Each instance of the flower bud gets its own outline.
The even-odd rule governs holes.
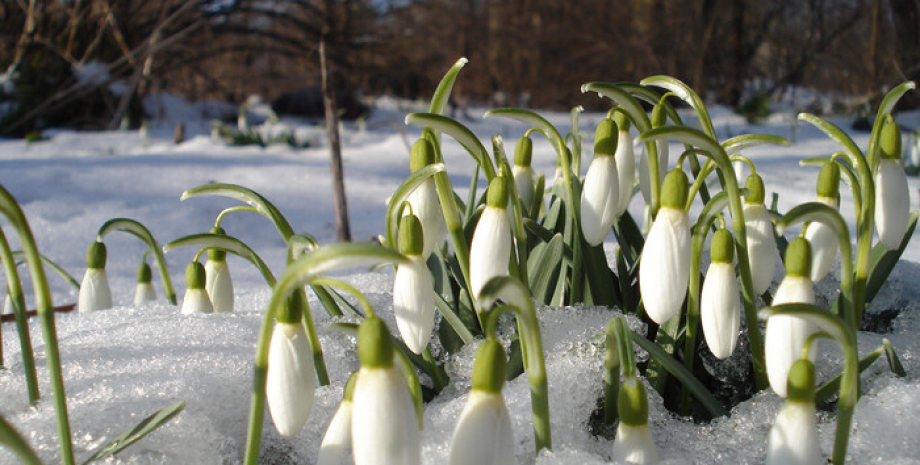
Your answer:
[[[511,228],[509,217],[504,207],[507,203],[506,179],[500,176],[493,179],[489,187],[487,205],[481,215],[473,236],[470,248],[470,279],[471,293],[477,298],[486,282],[495,277],[508,275],[508,266],[512,251]]]
[[[581,221],[582,231],[586,241],[593,246],[599,245],[609,233],[616,218],[619,190],[619,177],[615,157],[595,151],[595,155],[590,164],[584,182],[581,201]]]
[[[618,410],[620,418],[613,447],[613,461],[649,465],[658,463],[658,453],[648,425],[648,414],[647,397],[644,385],[635,378],[626,380],[620,388],[618,400]]]
[[[289,439],[297,435],[308,419],[313,404],[315,387],[314,366],[311,348],[303,324],[278,322],[274,327],[269,349],[269,360],[266,378],[266,399],[273,422],[280,435]]]
[[[206,282],[206,273],[204,267],[198,261],[193,261],[186,267],[186,277],[187,289],[183,301],[181,312],[183,314],[208,313],[213,313],[213,306],[205,288]]]
[[[144,261],[141,262],[137,274],[137,284],[134,302],[135,305],[139,305],[156,300],[156,295],[152,283],[152,271],[149,265]]]
[[[596,129],[594,147],[594,156],[613,156],[616,152],[618,141],[618,127],[612,119],[607,118],[601,121]]]
[[[880,160],[875,179],[876,194],[875,199],[875,224],[880,243],[888,250],[898,250],[907,231],[910,206],[909,190],[906,176],[899,158],[890,158],[884,157]]]
[[[105,244],[101,242],[92,242],[88,248],[86,256],[86,260],[87,268],[104,269],[106,265],[107,256],[107,252]]]
[[[900,160],[902,152],[902,143],[900,129],[889,114],[884,121],[880,136],[880,151],[881,159],[889,159]]]
[[[357,340],[357,352],[359,361],[362,367],[375,368],[389,368],[393,366],[394,349],[392,343],[390,334],[384,321],[377,317],[371,317],[364,320],[359,326]]]
[[[670,173],[666,179],[662,206],[653,224],[643,247],[639,272],[639,286],[647,315],[657,323],[662,324],[677,314],[686,295],[690,272],[691,252],[689,219],[683,207],[686,197],[686,177],[682,171],[676,170]],[[680,209],[669,206],[680,203]],[[670,199],[667,204],[664,199]]]
[[[514,165],[524,167],[531,166],[532,159],[533,143],[531,138],[525,135],[518,139],[515,148]]]
[[[501,344],[495,339],[490,337],[483,342],[477,351],[472,376],[472,389],[492,393],[500,393],[505,382],[506,372],[506,357],[505,352]]]
[[[770,431],[765,465],[811,465],[823,463],[819,442],[820,438],[815,420],[816,410],[814,403],[815,385],[814,365],[809,360],[797,360],[790,371],[788,386],[789,396],[780,411]]]
[[[726,359],[731,355],[736,345],[740,328],[741,303],[739,290],[732,261],[734,246],[732,235],[729,231],[720,228],[713,236],[710,248],[712,260],[704,281],[700,301],[700,314],[704,337],[713,355],[720,359]]]
[[[763,181],[761,177],[755,173],[748,177],[745,183],[745,187],[748,191],[745,201],[746,204],[764,204],[765,198],[765,189]]]

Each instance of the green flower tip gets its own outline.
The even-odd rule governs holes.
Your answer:
[[[137,279],[138,283],[151,283],[152,279],[152,274],[151,267],[145,262],[147,261],[142,261],[138,269],[137,274]]]
[[[811,245],[808,240],[801,236],[793,239],[788,246],[786,251],[785,260],[786,275],[790,277],[809,277],[812,264],[812,254]]]
[[[827,162],[822,167],[819,173],[816,190],[818,197],[825,197],[835,199],[838,197],[840,181],[840,166],[835,162]]]
[[[197,260],[190,262],[186,269],[185,275],[188,289],[204,289],[206,282],[206,273],[203,265],[199,262]]]
[[[613,119],[619,130],[620,131],[628,131],[630,127],[630,123],[629,119],[624,112],[617,111],[614,115]]]
[[[422,254],[424,240],[423,232],[421,223],[417,216],[413,214],[407,214],[400,219],[398,236],[399,244],[399,252],[405,255],[417,256]]]
[[[223,250],[213,249],[209,249],[207,255],[209,261],[225,261],[226,259],[227,252]],[[210,234],[223,235],[227,235],[224,229],[218,226],[216,226],[210,230]]]
[[[352,401],[354,390],[359,371],[354,371],[350,376],[345,385],[343,397],[343,401]]]
[[[643,383],[636,378],[629,378],[624,381],[621,386],[618,394],[617,405],[619,415],[622,422],[628,425],[636,426],[648,424],[648,405],[646,389]]]
[[[689,183],[687,175],[680,168],[675,168],[667,173],[663,183],[661,199],[661,205],[667,207],[677,209],[683,209],[686,203],[689,189]]]
[[[612,156],[615,154],[618,142],[618,129],[616,124],[612,119],[606,118],[600,122],[595,133],[594,156]]]
[[[410,171],[413,172],[417,171],[435,162],[435,151],[431,142],[425,138],[421,138],[414,143],[412,147],[410,159]]]
[[[508,179],[504,176],[496,176],[489,184],[487,196],[487,206],[504,209],[507,205],[509,196],[509,184]]]
[[[86,256],[86,263],[88,268],[97,269],[104,269],[106,264],[107,252],[105,244],[101,242],[92,242],[88,249]]]
[[[388,368],[393,366],[394,350],[390,333],[384,321],[377,317],[371,317],[364,320],[359,326],[357,340],[357,351],[360,364],[362,368]]]
[[[732,263],[734,252],[734,245],[732,233],[725,229],[718,229],[713,235],[710,246],[711,261],[714,263]]]
[[[501,344],[495,339],[491,337],[486,339],[478,349],[475,359],[472,376],[472,389],[492,393],[500,393],[505,382],[506,374],[506,354]]]
[[[902,145],[900,130],[898,126],[889,115],[885,120],[881,131],[880,140],[881,157],[887,159],[901,159],[901,143]]]
[[[812,403],[815,399],[815,393],[816,379],[814,363],[807,359],[800,359],[795,362],[790,369],[787,381],[787,398],[791,401]]]
[[[763,181],[761,177],[755,173],[749,176],[746,181],[744,187],[748,190],[748,194],[745,200],[747,204],[764,204],[765,200],[765,189]]]
[[[515,153],[514,162],[516,166],[525,167],[531,166],[532,160],[532,147],[533,143],[531,138],[525,135],[518,139],[515,148]]]
[[[653,127],[659,127],[664,125],[666,117],[663,104],[659,103],[654,106],[651,115],[650,121]]]

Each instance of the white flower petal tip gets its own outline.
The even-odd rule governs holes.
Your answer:
[[[417,189],[410,194],[407,200],[411,207],[412,213],[418,217],[422,225],[424,241],[422,256],[426,258],[446,239],[447,231],[434,180],[430,178],[422,182]]]
[[[87,312],[108,309],[112,307],[111,291],[109,286],[105,269],[97,268],[88,268],[85,273],[79,292],[78,309],[81,312]]]
[[[502,395],[498,393],[490,393],[472,389],[453,433],[450,448],[450,465],[513,465],[517,463],[514,452],[515,446],[510,416]]]
[[[621,422],[618,425],[613,447],[613,461],[628,463],[638,465],[653,465],[659,463],[657,448],[652,437],[651,432],[647,424],[641,425],[631,425]]]
[[[353,396],[352,427],[352,440],[354,460],[354,465],[419,465],[421,460],[420,435],[414,405],[409,392],[395,368],[362,368],[358,375]]]
[[[206,279],[206,283],[205,287],[212,304],[214,312],[223,313],[232,312],[234,308],[234,297],[232,280],[226,260],[208,260],[205,265]]]
[[[908,184],[905,173],[898,160],[881,158],[875,180],[876,191],[875,222],[880,241],[887,250],[896,250],[900,245],[907,230],[910,204]]]
[[[352,428],[352,402],[343,400],[340,404],[329,425],[323,438],[318,452],[317,465],[348,465],[352,464],[351,455],[352,444],[351,440]]]
[[[394,312],[398,330],[408,348],[416,354],[421,354],[428,345],[434,327],[435,305],[435,299],[431,274],[420,257],[414,257],[417,258],[410,263],[399,266],[394,279],[393,296]]]
[[[185,294],[182,305],[181,313],[186,315],[195,314],[202,314],[213,313],[213,307],[205,289],[188,289]]]
[[[772,225],[767,208],[761,204],[749,204],[744,207],[744,212],[746,231],[746,240],[753,285],[753,290],[758,296],[768,290],[773,280],[778,252]]]
[[[146,282],[148,283],[138,283],[136,289],[134,301],[134,305],[139,306],[156,300],[156,294],[154,289],[152,283]]]
[[[809,224],[806,231],[805,238],[810,242],[812,251],[812,259],[811,280],[816,283],[823,279],[829,272],[837,256],[838,243],[836,235],[830,227],[822,223],[815,222]]]
[[[584,183],[581,201],[581,219],[583,234],[589,245],[596,246],[603,242],[609,233],[616,217],[616,212],[618,204],[619,184],[616,160],[609,156],[595,156],[588,169]]]
[[[682,210],[663,207],[659,211],[646,240],[642,253],[639,271],[639,284],[646,312],[651,319],[657,323],[662,324],[677,314],[686,294],[689,278],[691,256],[689,222],[687,214]]]
[[[274,424],[280,435],[286,438],[292,438],[298,434],[306,422],[313,404],[315,384],[313,359],[306,333],[302,325],[278,322],[274,327],[269,349],[269,360],[266,384],[266,395],[268,407]]]
[[[508,275],[508,268],[512,245],[511,240],[511,226],[506,210],[494,207],[486,207],[481,216],[474,233],[470,249],[470,283],[473,293],[477,298],[486,282],[495,277]]]
[[[765,359],[768,379],[774,392],[784,399],[787,395],[787,380],[789,371],[792,366],[801,356],[802,349],[809,336],[817,331],[816,327],[803,319],[791,316],[779,315],[770,317],[767,321],[765,332]],[[773,301],[774,305],[789,303],[800,303],[813,304],[815,300],[814,285],[808,277],[786,277],[781,283],[775,294]],[[809,354],[809,359],[814,361],[817,353],[817,341],[813,341]]]
[[[767,448],[766,465],[817,465],[825,463],[819,445],[820,437],[818,432],[815,418],[816,410],[813,404],[806,402],[797,402],[787,401],[781,409],[770,431]]]
[[[703,285],[700,303],[700,315],[705,339],[711,352],[719,359],[727,359],[732,353],[737,343],[740,327],[741,304],[739,288],[735,275],[733,266],[729,263],[711,263]]]
[[[618,138],[619,142],[616,151],[615,156],[617,168],[619,192],[617,198],[617,205],[614,216],[619,217],[623,215],[627,208],[633,192],[633,187],[636,177],[635,156],[631,138],[628,130],[626,131],[620,130]]]

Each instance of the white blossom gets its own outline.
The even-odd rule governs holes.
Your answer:
[[[432,277],[421,256],[410,256],[411,262],[399,266],[396,272],[393,287],[393,298],[394,312],[399,333],[409,349],[416,354],[421,354],[427,346],[432,334],[434,324],[435,300]]]
[[[405,384],[394,366],[383,368],[372,368],[362,367],[358,375],[353,396],[352,427],[352,440],[354,460],[354,465],[418,465],[420,461],[420,434],[413,401]]]
[[[875,177],[876,194],[875,199],[875,223],[880,242],[887,250],[896,250],[900,245],[903,238],[907,231],[910,205],[909,190],[905,173],[898,159],[882,158],[879,163],[878,171]]]
[[[473,389],[470,393],[453,434],[450,447],[450,465],[511,465],[516,464],[514,439],[510,416],[501,393],[494,393]]]
[[[313,356],[303,324],[278,322],[274,327],[269,349],[269,359],[266,383],[266,396],[268,408],[274,424],[280,435],[286,438],[293,438],[304,426],[312,408],[316,381],[315,381]]]
[[[773,278],[778,254],[772,223],[766,206],[762,204],[746,204],[743,212],[745,220],[746,234],[746,245],[748,253],[754,293],[758,295],[762,294],[769,288]]]
[[[662,324],[677,314],[686,294],[689,278],[691,255],[689,221],[687,214],[683,210],[666,207],[661,207],[646,240],[642,253],[639,271],[639,280],[640,290],[647,315],[657,323]]]
[[[106,272],[104,268],[87,268],[82,282],[80,288],[78,304],[78,308],[80,312],[85,312],[108,309],[112,307],[111,293],[108,282]]]
[[[508,267],[512,247],[510,219],[505,209],[487,206],[484,210],[475,229],[470,249],[470,283],[473,293],[477,298],[484,285],[493,277],[508,275]]]
[[[818,433],[815,416],[816,412],[815,404],[808,402],[786,401],[781,409],[770,431],[767,448],[766,465],[819,465],[824,463],[819,445],[820,437]]]
[[[584,182],[581,201],[581,223],[584,236],[589,245],[595,246],[601,244],[610,231],[615,220],[619,194],[617,164],[613,157],[606,155],[600,155],[594,157],[588,169]]]
[[[703,286],[700,303],[700,314],[704,337],[711,351],[717,358],[722,359],[728,358],[732,353],[737,342],[740,326],[741,305],[739,288],[735,275],[734,267],[731,263],[713,262],[709,267]]]
[[[765,359],[768,379],[773,390],[781,397],[787,397],[787,380],[789,371],[793,363],[801,357],[802,348],[810,335],[818,330],[814,325],[803,319],[794,316],[782,315],[776,315],[768,318],[765,331]],[[789,303],[798,303],[813,304],[815,300],[814,284],[808,276],[787,276],[780,284],[773,299],[772,304],[777,305]],[[808,359],[814,361],[817,350],[817,341],[813,341]]]
[[[206,283],[205,287],[212,304],[214,312],[232,312],[234,308],[234,296],[232,280],[226,260],[209,260],[205,263]]]

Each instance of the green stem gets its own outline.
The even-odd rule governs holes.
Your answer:
[[[153,253],[156,260],[164,289],[165,294],[172,305],[176,305],[177,301],[176,294],[173,288],[172,284],[163,252],[155,239],[148,229],[142,224],[136,220],[125,218],[115,218],[107,221],[100,227],[97,233],[97,242],[102,242],[105,236],[109,233],[116,230],[125,232],[135,236],[146,244]]]
[[[0,415],[0,443],[13,451],[25,465],[43,465],[40,459],[20,434]]]
[[[242,211],[257,213],[260,213],[256,208],[249,206],[236,206],[227,208],[220,212],[215,220],[214,227],[221,227],[221,224],[225,216],[226,215],[233,212]]]
[[[7,290],[14,308],[16,327],[20,342],[21,353],[27,390],[30,404],[36,404],[40,397],[31,338],[28,326],[28,318],[26,314],[25,300],[19,275],[6,236],[0,227],[0,261],[2,261],[7,279]]]

